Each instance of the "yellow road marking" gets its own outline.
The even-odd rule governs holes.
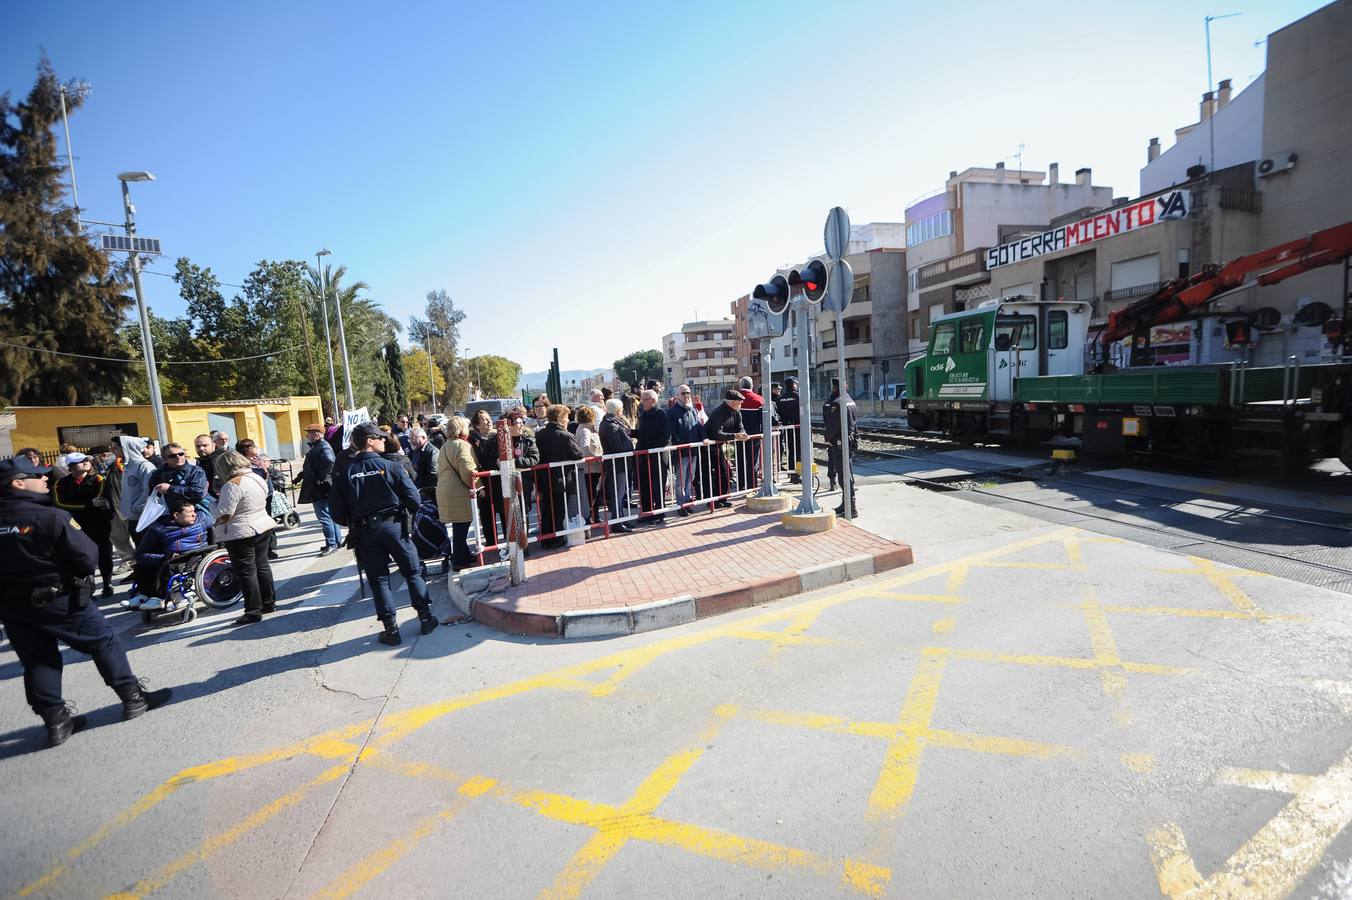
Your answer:
[[[1247,614],[1252,618],[1264,620],[1273,618],[1261,609],[1233,580],[1239,577],[1269,577],[1268,574],[1240,568],[1220,568],[1211,560],[1195,556],[1188,556],[1195,568],[1189,569],[1164,569],[1160,571],[1172,574],[1199,574],[1205,577],[1232,605],[1237,610]]]
[[[1102,668],[1102,663],[1094,658],[1062,657],[1057,656],[997,653],[983,650],[961,649],[954,649],[947,651],[955,658],[974,661],[997,662],[1021,665],[1092,670]],[[1122,661],[1119,664],[1124,671],[1135,674],[1182,675],[1191,673],[1193,669],[1173,666]],[[931,650],[937,648],[925,648]]]
[[[929,724],[937,701],[938,692],[947,658],[946,651],[927,649],[922,655],[907,692],[898,723],[899,731],[889,747],[882,769],[868,801],[869,811],[874,816],[902,814],[914,791]]]
[[[1084,587],[1085,601],[1081,607],[1084,613],[1095,658],[1100,665],[1099,674],[1104,692],[1112,704],[1114,721],[1119,726],[1130,725],[1132,718],[1125,702],[1127,683],[1115,641],[1103,611],[1097,604],[1092,587]]]
[[[779,648],[789,645],[809,645],[826,646],[840,644],[840,640],[789,633],[787,630],[783,632],[743,629],[732,632],[727,636],[746,639],[771,642]]]
[[[1154,768],[1154,757],[1148,753],[1122,753],[1121,758],[1124,764],[1134,772],[1141,774],[1148,774],[1152,772]]]
[[[997,561],[999,562],[985,562],[977,564],[983,567],[992,568],[1024,569],[1033,570],[1062,570],[1083,571],[1088,568],[1083,564],[1067,563],[1021,562]]]
[[[425,838],[442,825],[453,819],[465,809],[473,798],[487,792],[495,783],[493,779],[471,778],[460,785],[455,800],[441,811],[418,821],[410,831],[368,855],[346,870],[327,886],[313,896],[327,900],[343,900],[354,895],[410,852]]]
[[[890,877],[890,870],[847,858],[837,862],[804,850],[647,814],[637,814],[628,818],[629,839],[680,849],[698,856],[766,871],[798,869],[825,876],[838,875],[842,882],[865,894],[878,895]],[[602,830],[621,816],[621,808],[540,790],[521,790],[497,781],[483,796],[555,821]],[[404,761],[384,751],[369,750],[362,755],[362,761],[391,772],[451,784],[459,784],[464,777],[434,764]]]
[[[937,634],[950,633],[956,624],[954,619],[949,618],[947,619],[941,619],[934,622],[931,627],[933,633]]]
[[[350,764],[345,762],[328,769],[300,786],[250,814],[230,828],[206,838],[194,848],[167,863],[128,891],[109,895],[108,900],[136,900],[162,888],[189,867],[204,861],[277,816],[282,812],[299,804],[314,788],[338,780],[350,771]]]
[[[1252,614],[1235,610],[1195,609],[1155,606],[1141,607],[1102,604],[1099,608],[1106,612],[1126,614],[1204,618],[1251,620],[1255,618]],[[1308,617],[1296,615],[1283,615],[1264,613],[1262,618],[1266,620],[1297,622],[1310,622]]]
[[[374,724],[368,720],[277,749],[249,755],[229,757],[187,768],[175,774],[99,827],[94,833],[64,854],[58,863],[40,878],[20,889],[17,896],[26,897],[45,889],[67,873],[71,864],[104,841],[117,830],[130,824],[183,787],[305,754],[330,755],[335,742],[354,737],[367,731]]]
[[[728,636],[734,630],[753,629],[795,617],[818,615],[825,610],[885,590],[912,584],[941,575],[956,577],[971,566],[1061,539],[1078,531],[1067,526],[953,560],[875,580],[869,584],[852,590],[807,601],[728,624],[670,638],[498,686],[487,688],[386,716],[381,723],[386,727],[372,743],[385,748],[443,717],[468,708],[544,688],[579,690],[588,676],[609,671],[609,678],[589,689],[597,697],[612,692],[614,687],[662,656]],[[324,757],[344,749],[340,741],[368,731],[373,725],[368,721],[258,754],[230,757],[185,769],[112,817],[82,842],[64,853],[48,872],[19,891],[21,897],[50,887],[63,877],[77,860],[184,786],[311,752]]]
[[[1197,869],[1180,827],[1172,822],[1150,831],[1147,837],[1162,894],[1172,898],[1248,897],[1259,898],[1282,898],[1295,889],[1315,866],[1338,834],[1352,821],[1352,750],[1321,776],[1286,781],[1285,787],[1301,786],[1286,806],[1228,859],[1221,870],[1204,879]],[[1283,777],[1287,773],[1264,773]]]
[[[1317,780],[1317,776],[1285,772],[1232,767],[1223,769],[1217,774],[1217,781],[1231,785],[1294,795],[1309,789]]]
[[[906,593],[880,590],[874,592],[874,596],[886,599],[920,602],[926,602],[946,604],[959,604],[965,602],[961,596],[946,594]]]
[[[970,572],[970,567],[964,565],[953,570],[948,576],[945,587],[945,593],[949,595],[955,595],[959,593],[963,586]]]

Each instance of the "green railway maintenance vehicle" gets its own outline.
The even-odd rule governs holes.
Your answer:
[[[1166,284],[1149,297],[1113,312],[1091,338],[1091,305],[1084,301],[1050,301],[1024,296],[987,300],[976,308],[940,316],[933,322],[927,351],[905,365],[908,419],[912,428],[970,436],[987,435],[1031,442],[1078,437],[1083,452],[1109,454],[1139,452],[1206,460],[1241,454],[1272,456],[1289,465],[1335,456],[1352,468],[1352,336],[1347,333],[1352,222]],[[1343,314],[1322,324],[1334,351],[1332,361],[1301,365],[1294,356],[1277,366],[1252,367],[1242,362],[1208,365],[1109,365],[1106,350],[1113,342],[1129,340],[1131,361],[1138,362],[1152,326],[1198,316],[1206,305],[1256,275],[1258,285],[1272,284],[1319,265],[1344,266]]]

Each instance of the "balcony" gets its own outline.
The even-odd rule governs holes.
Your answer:
[[[1155,282],[1108,291],[1105,295],[1105,300],[1110,302],[1133,299],[1148,296],[1157,292],[1161,286],[1160,282]]]

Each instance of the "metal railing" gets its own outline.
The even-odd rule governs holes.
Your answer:
[[[709,509],[759,490],[763,479],[761,453],[764,437],[758,433],[743,440],[709,441],[622,452],[520,468],[506,477],[519,477],[526,493],[521,505],[526,519],[526,546],[572,536],[609,538],[617,525],[627,526],[687,510]],[[505,554],[509,512],[499,471],[488,470],[475,473],[483,493],[474,500],[469,538],[471,552],[482,564],[488,552]],[[784,426],[773,429],[773,478],[777,483],[791,474],[797,455],[797,426]],[[493,521],[484,523],[485,514]]]

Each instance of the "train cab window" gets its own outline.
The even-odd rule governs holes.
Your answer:
[[[974,353],[984,351],[985,347],[984,321],[978,318],[962,321],[959,330],[959,353]]]
[[[955,335],[955,326],[953,322],[944,322],[934,326],[934,334],[930,353],[940,355],[952,354]]]
[[[1064,310],[1053,310],[1048,312],[1048,340],[1050,349],[1065,349],[1068,345],[1068,312]]]
[[[1036,349],[1036,317],[1029,315],[1008,315],[997,318],[995,328],[995,333],[998,343],[1006,343],[999,338],[1006,338],[1009,344],[1009,349],[1030,350]]]

